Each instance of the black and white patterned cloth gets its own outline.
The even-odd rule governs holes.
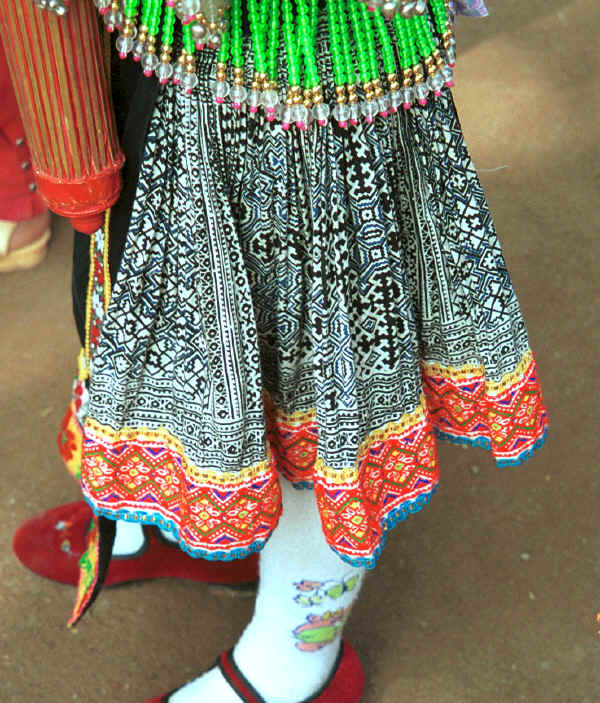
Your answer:
[[[207,84],[214,75],[214,55],[207,50],[199,66],[200,87],[189,97],[170,87],[161,92],[151,120],[124,254],[93,364],[89,416],[110,428],[164,428],[179,441],[191,464],[215,472],[235,471],[265,459],[264,389],[284,413],[316,409],[320,458],[333,469],[355,465],[357,449],[369,433],[416,410],[422,393],[421,362],[436,362],[446,367],[484,366],[486,377],[498,381],[517,366],[528,348],[527,335],[482,189],[465,145],[449,91],[421,107],[344,130],[331,122],[323,128],[313,123],[305,134],[216,104]]]

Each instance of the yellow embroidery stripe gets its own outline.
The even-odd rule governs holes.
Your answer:
[[[487,393],[493,395],[500,394],[521,381],[526,371],[533,361],[533,354],[529,349],[523,356],[516,368],[512,371],[504,375],[500,381],[494,381],[485,377],[485,369],[481,366],[469,365],[465,365],[461,367],[444,366],[438,363],[421,362],[425,375],[444,378],[454,382],[463,382],[472,379],[484,379]]]
[[[201,469],[191,463],[185,453],[183,444],[165,428],[152,429],[143,427],[139,428],[123,428],[118,431],[103,425],[88,417],[85,423],[86,435],[96,437],[100,444],[110,444],[127,443],[144,445],[145,444],[159,444],[178,456],[181,460],[182,468],[186,475],[201,484],[215,484],[220,485],[244,483],[271,474],[269,456],[267,459],[235,471],[220,472],[211,470]]]

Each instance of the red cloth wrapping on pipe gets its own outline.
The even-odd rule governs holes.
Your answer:
[[[97,16],[90,0],[81,0],[71,3],[70,11],[63,18],[40,10],[29,0],[13,0],[9,3],[0,2],[0,29],[31,154],[33,168],[39,191],[51,210],[71,219],[76,230],[90,233],[102,225],[104,211],[118,199],[121,185],[120,172],[124,159],[118,143],[114,118],[104,67]]]

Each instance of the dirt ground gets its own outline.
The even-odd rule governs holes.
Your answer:
[[[594,420],[600,394],[598,295],[600,162],[598,150],[599,82],[597,67],[600,6],[596,0],[490,0],[492,16],[486,20],[461,20],[458,33],[460,55],[455,96],[466,136],[483,181],[526,318],[550,412],[551,430],[546,447],[522,468],[496,470],[485,451],[441,445],[442,485],[429,507],[394,530],[377,570],[370,575],[346,632],[364,662],[369,684],[363,703],[595,703],[600,697],[600,639],[596,614],[600,607],[599,433]],[[79,497],[77,487],[63,469],[55,447],[57,429],[68,400],[78,347],[70,304],[71,233],[63,221],[58,223],[48,259],[37,270],[0,277],[1,363],[0,456],[4,486],[1,494],[0,553],[0,700],[4,703],[139,703],[186,680],[212,662],[217,652],[232,644],[251,614],[252,600],[227,598],[197,584],[163,581],[106,591],[81,626],[70,632],[65,625],[75,592],[26,572],[12,555],[10,538],[21,522],[38,511]]]

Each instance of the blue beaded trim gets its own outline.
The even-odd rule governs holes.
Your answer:
[[[211,561],[232,561],[236,559],[243,559],[262,549],[270,536],[263,540],[257,540],[245,549],[240,548],[226,551],[210,551],[192,548],[181,540],[177,526],[173,521],[167,520],[158,514],[141,511],[134,511],[120,510],[112,511],[105,509],[98,509],[88,497],[84,495],[86,501],[96,515],[105,517],[114,521],[123,520],[150,526],[156,526],[167,532],[171,533],[177,540],[177,546],[191,557],[200,558]]]
[[[520,466],[538,450],[544,445],[548,434],[548,428],[547,426],[541,437],[530,447],[514,458],[494,458],[498,467]],[[445,440],[457,445],[483,448],[491,452],[491,445],[489,439],[485,437],[468,438],[456,436],[438,429],[434,428],[435,435],[438,439]]]

